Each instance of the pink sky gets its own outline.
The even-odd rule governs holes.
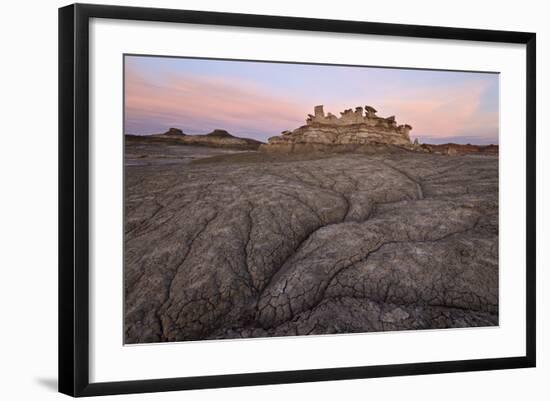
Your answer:
[[[376,108],[380,116],[395,115],[398,123],[407,123],[413,126],[411,137],[418,137],[424,142],[498,143],[498,74],[408,70],[358,67],[341,67],[272,63],[240,62],[175,58],[127,57],[125,67],[125,133],[142,134],[163,132],[174,126],[188,133],[206,133],[216,128],[226,129],[234,135],[264,140],[285,130],[297,128],[305,123],[305,119],[316,104],[323,104],[326,111],[338,115],[338,111],[368,104]]]

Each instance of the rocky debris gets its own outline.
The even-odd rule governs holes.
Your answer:
[[[424,144],[420,145],[420,149],[426,152],[431,153],[450,155],[480,154],[489,155],[499,155],[499,146],[494,144],[488,145],[476,145],[468,144],[464,145],[460,144],[448,143],[446,144],[435,145],[431,144]]]
[[[143,136],[133,135],[125,135],[126,140],[132,142],[150,143],[155,142],[162,142],[176,144],[204,146],[242,150],[257,150],[262,142],[253,139],[236,137],[224,130],[217,129],[205,135],[191,135],[183,133],[180,129],[174,128],[170,128],[167,132],[159,134]]]
[[[283,131],[281,135],[268,138],[268,144],[260,146],[260,150],[271,151],[296,152],[303,151],[348,151],[352,147],[355,151],[359,147],[374,145],[394,145],[412,148],[409,132],[412,128],[409,124],[398,125],[394,116],[383,118],[376,115],[377,111],[372,106],[358,107],[340,112],[341,116],[337,117],[331,113],[325,115],[322,104],[314,107],[314,115],[309,114],[305,125],[298,128],[293,131]]]
[[[184,165],[150,165],[125,168],[125,342],[132,343],[401,330],[498,325],[498,158],[480,155],[466,155],[460,158],[426,153],[327,154],[317,159],[305,154],[301,160],[297,155],[269,154],[254,159],[254,153],[226,156],[224,160]]]

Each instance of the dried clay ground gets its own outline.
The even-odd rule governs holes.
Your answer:
[[[302,155],[275,155],[258,152],[236,153],[224,150],[162,144],[138,145],[126,144],[125,191],[125,342],[130,343],[320,334],[490,326],[498,325],[498,157],[474,155],[452,156],[406,152],[386,152],[371,154]]]

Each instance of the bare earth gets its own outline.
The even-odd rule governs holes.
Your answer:
[[[450,156],[405,152],[374,154],[298,155],[270,155],[254,152],[227,155],[225,150],[176,145],[165,151],[165,144],[126,145],[125,187],[125,339],[127,343],[404,330],[498,325],[498,157],[482,155]]]

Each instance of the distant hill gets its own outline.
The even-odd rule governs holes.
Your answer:
[[[229,138],[234,138],[234,136],[229,133],[225,130],[219,129],[215,129],[215,130],[207,134],[206,135],[210,137]]]
[[[262,142],[253,139],[237,137],[222,129],[217,129],[205,135],[191,135],[185,134],[182,130],[175,128],[171,128],[162,134],[144,135],[125,135],[126,141],[149,143],[154,142],[158,142],[174,144],[202,146],[243,150],[257,150]]]

